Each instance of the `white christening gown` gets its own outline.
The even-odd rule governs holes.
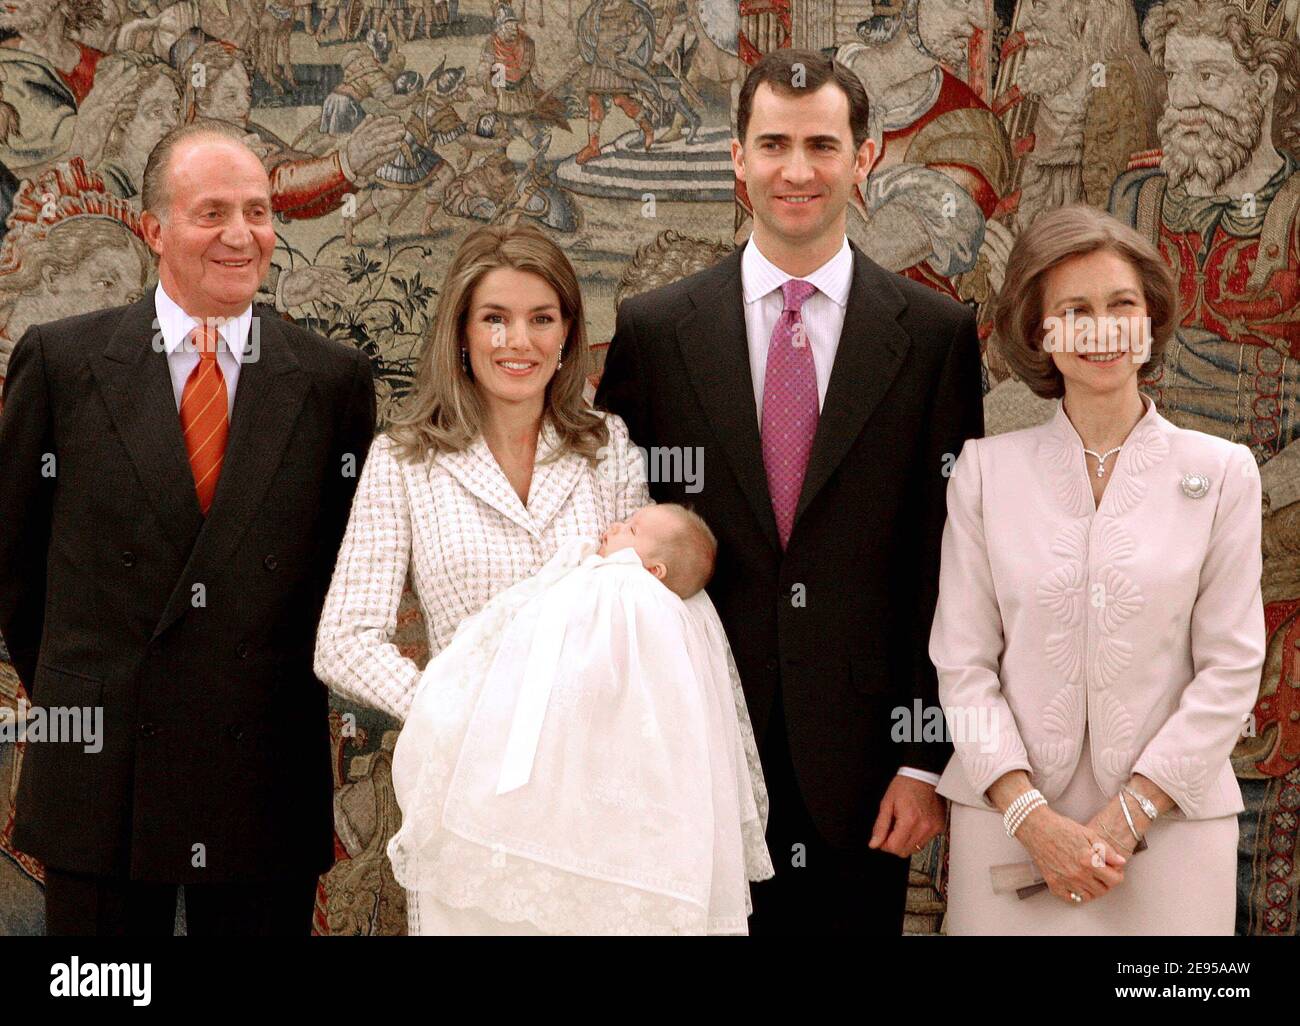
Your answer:
[[[715,609],[703,591],[685,602],[644,569],[631,549],[600,557],[594,539],[569,540],[537,574],[499,593],[481,611],[463,621],[451,643],[427,665],[394,752],[392,780],[404,822],[387,847],[396,878],[407,889],[412,933],[676,934],[747,933],[749,881],[769,878],[773,871],[764,840],[768,801],[735,664]]]

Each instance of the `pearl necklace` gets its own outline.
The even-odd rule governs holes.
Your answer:
[[[1095,476],[1102,477],[1105,473],[1105,461],[1111,456],[1121,451],[1122,445],[1111,449],[1104,454],[1100,454],[1084,447],[1085,454],[1092,456],[1098,460],[1098,469]]]

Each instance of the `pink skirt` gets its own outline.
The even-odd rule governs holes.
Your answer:
[[[1131,858],[1124,868],[1124,882],[1102,897],[1077,906],[1044,891],[1022,901],[1014,894],[993,893],[989,866],[1030,861],[1029,854],[1019,842],[1006,836],[1000,813],[953,803],[951,815],[948,898],[944,932],[950,935],[1232,935],[1235,921],[1238,824],[1236,815],[1191,821],[1164,816],[1156,821],[1145,836],[1149,847]],[[1079,763],[1064,793],[1050,804],[1055,811],[1084,823],[1111,800],[1097,786],[1091,767],[1089,740],[1086,736]]]

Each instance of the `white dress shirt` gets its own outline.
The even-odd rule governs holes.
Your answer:
[[[809,297],[802,306],[802,320],[813,357],[817,384],[819,408],[823,405],[839,341],[853,274],[852,252],[846,236],[839,250],[829,261],[801,279],[815,286],[818,291]],[[784,308],[781,286],[793,277],[770,262],[751,239],[742,253],[741,273],[750,364],[754,387],[756,409],[761,425],[762,403],[768,350],[772,334]]]
[[[838,346],[853,276],[853,257],[846,235],[840,248],[831,259],[800,279],[814,285],[818,291],[805,300],[801,312],[806,337],[812,352],[817,383],[819,411],[823,406]],[[751,237],[745,247],[741,259],[741,277],[748,348],[758,421],[761,427],[763,392],[768,351],[773,331],[784,308],[781,286],[794,276],[782,270],[765,257]],[[897,773],[938,786],[939,774],[904,766]]]
[[[186,313],[167,293],[160,281],[155,291],[156,325],[162,334],[178,413],[180,408],[185,384],[200,360],[199,353],[191,347],[183,345],[190,333],[201,324],[201,320]],[[219,323],[218,332],[223,344],[218,347],[217,360],[225,380],[228,403],[228,415],[232,416],[237,383],[252,324],[252,303],[242,313]]]

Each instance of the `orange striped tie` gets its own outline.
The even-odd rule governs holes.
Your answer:
[[[180,420],[194,478],[199,505],[204,515],[208,513],[215,493],[226,448],[229,429],[226,383],[216,359],[219,336],[215,326],[201,325],[191,333],[192,344],[198,349],[200,361],[190,375],[183,390],[180,411]]]

